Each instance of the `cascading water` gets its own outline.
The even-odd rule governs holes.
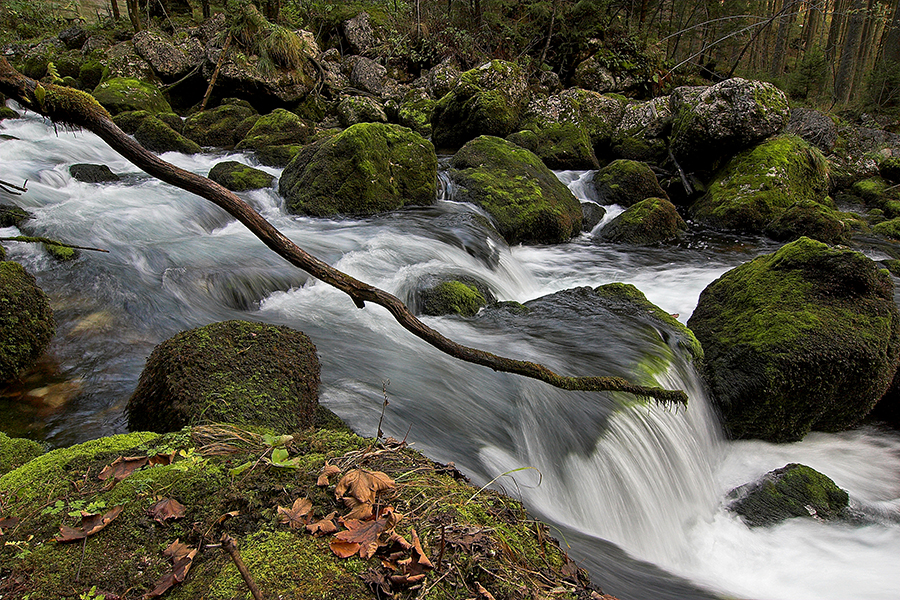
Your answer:
[[[405,435],[434,459],[454,462],[480,485],[496,480],[555,528],[603,588],[624,598],[700,598],[718,593],[746,598],[893,598],[900,587],[900,440],[897,435],[868,428],[836,435],[815,434],[795,445],[724,441],[693,367],[654,330],[567,301],[538,301],[527,326],[486,311],[472,319],[428,318],[432,325],[455,340],[510,356],[539,360],[562,372],[583,375],[614,374],[646,379],[653,373],[662,386],[685,389],[691,398],[688,410],[633,403],[631,398],[566,392],[450,359],[406,333],[380,306],[357,310],[346,296],[287,265],[220,209],[140,173],[89,133],[58,132],[36,117],[2,122],[2,132],[19,139],[0,139],[2,178],[16,183],[28,179],[28,193],[13,200],[36,215],[28,232],[110,250],[109,254],[84,252],[75,263],[56,263],[33,245],[7,244],[11,257],[24,263],[51,297],[60,329],[50,353],[58,362],[58,374],[43,389],[75,390],[66,403],[0,400],[0,429],[62,445],[125,430],[121,411],[153,346],[179,331],[219,320],[242,318],[290,325],[307,333],[316,343],[322,363],[322,401],[361,433],[373,434],[381,411],[383,384],[391,400],[382,429],[400,439]],[[561,246],[511,248],[485,228],[475,207],[454,202],[447,185],[438,205],[360,220],[309,219],[287,215],[273,189],[243,196],[299,246],[350,274],[414,303],[417,286],[436,275],[465,274],[481,279],[499,299],[523,302],[567,289],[619,281],[635,284],[654,303],[686,322],[703,287],[725,271],[773,247],[760,240],[699,233],[677,247],[635,249],[595,244],[588,233]],[[832,477],[868,517],[868,525],[829,524],[797,519],[777,527],[751,530],[724,509],[726,492],[788,462],[803,462]],[[98,186],[73,181],[67,167],[78,162],[104,163],[125,177],[120,183]],[[248,155],[219,153],[164,158],[203,175],[218,160],[249,161]],[[558,174],[583,201],[590,199],[589,173],[567,172]]]

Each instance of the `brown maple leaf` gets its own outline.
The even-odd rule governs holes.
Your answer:
[[[163,524],[168,520],[178,519],[184,517],[186,508],[175,499],[167,498],[162,498],[155,503],[148,511],[151,517],[158,522]]]
[[[198,549],[190,547],[176,539],[173,543],[168,546],[162,553],[173,561],[173,570],[157,581],[154,589],[143,596],[144,599],[158,597],[167,591],[176,583],[183,581],[187,574],[198,551]]]
[[[333,520],[337,513],[332,511],[330,514],[318,521],[307,524],[306,527],[307,531],[312,534],[318,536],[326,535],[337,531],[337,527]]]
[[[124,508],[124,506],[117,506],[106,513],[101,515],[82,512],[82,522],[80,528],[73,528],[66,526],[61,526],[59,536],[52,539],[60,543],[66,543],[84,539],[98,532],[104,528],[112,521],[117,518]]]
[[[414,528],[411,533],[412,541],[409,549],[411,552],[409,558],[397,561],[396,566],[400,573],[389,577],[394,584],[405,586],[410,586],[420,581],[425,578],[427,571],[433,570],[433,565],[426,555],[422,548],[420,539]]]
[[[384,544],[380,539],[381,534],[392,530],[402,516],[394,512],[392,507],[386,507],[380,511],[376,518],[367,520],[341,518],[341,521],[348,530],[336,533],[335,539],[331,544],[332,551],[339,556],[345,558],[358,553],[361,558],[368,559]]]
[[[352,469],[338,483],[335,489],[335,496],[337,500],[349,495],[362,503],[374,504],[376,495],[383,491],[394,489],[396,483],[381,471],[369,471],[361,469]]]
[[[290,509],[280,506],[276,507],[280,522],[288,524],[291,529],[298,529],[307,525],[312,508],[312,504],[310,500],[306,498],[297,498]]]
[[[129,457],[125,457],[121,456],[116,459],[111,464],[104,467],[98,477],[102,482],[112,478],[112,484],[122,480],[138,469],[146,465],[150,460],[149,456]]]
[[[330,477],[340,473],[340,468],[334,465],[328,464],[326,461],[326,463],[320,472],[318,476],[317,483],[316,485],[320,487],[328,486],[330,483]]]

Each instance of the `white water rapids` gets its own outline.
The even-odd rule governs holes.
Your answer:
[[[63,445],[126,430],[121,411],[153,346],[179,331],[220,320],[242,318],[289,325],[307,333],[316,344],[323,365],[321,401],[362,434],[373,435],[381,410],[383,381],[390,399],[384,431],[410,441],[436,460],[453,461],[479,485],[494,479],[550,524],[600,587],[624,599],[726,597],[762,599],[896,599],[900,587],[900,435],[871,427],[838,434],[812,434],[796,445],[725,441],[694,369],[681,359],[660,384],[687,390],[691,401],[687,411],[639,405],[624,406],[606,396],[570,393],[451,360],[405,332],[378,306],[358,311],[347,297],[291,268],[222,211],[204,200],[145,176],[89,133],[60,131],[33,116],[1,122],[0,179],[29,186],[26,195],[0,197],[33,213],[25,232],[110,250],[109,255],[83,251],[77,262],[57,263],[35,245],[5,243],[11,258],[22,262],[50,295],[59,326],[51,351],[63,382],[77,382],[81,391],[59,408],[1,401],[0,430]],[[696,234],[677,246],[639,249],[597,244],[587,233],[565,245],[508,247],[481,226],[473,207],[443,199],[435,206],[364,219],[313,219],[287,215],[275,190],[259,190],[243,196],[298,245],[352,275],[409,300],[422,279],[437,274],[470,274],[486,282],[500,300],[528,301],[561,290],[618,281],[635,284],[652,302],[686,322],[703,288],[727,270],[777,246],[763,240]],[[660,344],[621,324],[558,312],[524,332],[487,319],[429,318],[428,322],[453,339],[510,356],[540,360],[568,374],[591,375],[636,367],[634,358]],[[821,471],[850,493],[851,503],[871,517],[869,525],[857,525],[794,519],[776,527],[750,529],[724,509],[726,492],[788,462],[801,462]],[[125,178],[116,184],[94,185],[73,181],[67,167],[84,162],[105,164]],[[165,159],[204,176],[215,162],[226,159],[251,162],[247,154],[164,155]],[[589,173],[559,173],[581,199],[589,198]],[[18,235],[16,228],[5,228],[0,236]]]

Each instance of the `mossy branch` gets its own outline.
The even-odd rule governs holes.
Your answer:
[[[664,403],[688,404],[684,391],[637,385],[619,377],[575,377],[559,375],[541,364],[504,357],[456,343],[428,326],[411,313],[401,300],[385,291],[358,280],[307,253],[284,235],[239,197],[219,184],[166,162],[147,150],[117,127],[105,109],[91,96],[78,90],[47,84],[45,88],[39,83],[16,72],[4,58],[0,56],[0,92],[54,121],[78,126],[92,131],[125,158],[152,176],[205,198],[223,209],[244,225],[269,248],[293,265],[349,295],[357,307],[363,308],[366,301],[385,307],[399,324],[413,334],[452,357],[500,371],[536,379],[565,390],[625,392]]]
[[[0,237],[0,241],[12,241],[30,243],[39,243],[73,249],[108,253],[109,251],[104,249],[68,244],[60,241],[45,237],[25,236],[15,236],[11,237]]]

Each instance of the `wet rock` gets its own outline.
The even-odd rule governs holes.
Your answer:
[[[362,96],[344,96],[338,104],[337,109],[338,118],[340,122],[345,128],[355,124],[368,122],[387,123],[388,121],[384,106],[377,100],[373,98]]]
[[[660,97],[648,101],[631,103],[626,106],[614,131],[610,142],[612,155],[618,158],[654,163],[662,163],[667,157],[667,143],[666,138],[672,125],[672,113],[669,97]]]
[[[594,202],[590,201],[581,202],[582,214],[582,227],[583,231],[590,231],[602,221],[606,213],[606,209]]]
[[[711,163],[725,151],[731,153],[750,147],[781,131],[788,123],[790,111],[786,95],[770,83],[733,78],[699,91],[695,88],[676,89],[671,96],[671,108],[673,115],[671,146],[674,156],[685,165],[701,165]]]
[[[631,244],[636,245],[646,245],[673,240],[680,236],[688,227],[673,204],[664,198],[648,198],[635,204],[616,217],[595,235],[598,240],[606,242]]]
[[[846,491],[838,487],[830,478],[807,466],[795,463],[791,463],[782,468],[771,471],[755,482],[744,485],[731,491],[728,497],[736,499],[728,506],[730,510],[740,515],[746,523],[752,527],[775,525],[789,518],[799,517],[832,520],[838,518],[847,507],[849,502],[849,497]]]
[[[834,149],[838,137],[837,128],[834,122],[828,115],[816,110],[800,108],[791,109],[790,117],[785,131],[796,135],[811,145],[816,147],[826,155]]]
[[[886,391],[894,375],[900,355],[900,314],[893,300],[893,286],[889,275],[863,254],[844,249],[834,249],[808,238],[800,238],[773,254],[762,256],[724,274],[704,290],[688,323],[707,352],[704,373],[727,429],[734,438],[756,438],[774,442],[801,440],[810,430],[839,431],[858,425]]]
[[[426,315],[433,315],[437,316],[455,314],[467,317],[474,316],[487,302],[485,297],[475,285],[454,279],[441,282],[434,286],[421,290],[419,301],[422,307],[422,313]]]
[[[296,213],[323,216],[339,214],[355,215],[372,214],[397,209],[407,205],[431,205],[436,199],[437,158],[432,144],[409,129],[396,125],[376,123],[362,123],[351,126],[342,132],[303,148],[284,170],[279,185],[279,192],[285,197],[289,210]]]
[[[619,158],[597,172],[593,179],[593,184],[598,196],[598,203],[602,205],[609,205],[616,204],[627,208],[647,198],[668,198],[659,184],[656,175],[649,166],[641,162]]]
[[[47,348],[55,332],[56,326],[47,296],[36,283],[34,277],[15,261],[0,262],[0,305],[4,306],[0,314],[0,382],[8,381],[16,377],[20,371],[32,365]]]
[[[150,151],[159,153],[170,152],[178,152],[186,154],[200,153],[201,149],[199,145],[180,134],[158,118],[151,116],[142,121],[135,134],[135,139]]]
[[[63,42],[68,49],[81,49],[88,37],[87,33],[80,25],[76,24],[61,31],[58,35],[59,39]]]
[[[225,161],[215,164],[209,171],[208,178],[233,191],[240,192],[269,187],[274,180],[274,176],[262,171],[235,161]]]
[[[569,189],[531,152],[503,139],[490,136],[480,136],[467,144],[451,158],[451,178],[458,187],[457,198],[479,205],[490,214],[495,221],[498,230],[510,244],[523,243],[556,243],[568,240],[581,230],[581,205]]]
[[[153,113],[171,113],[172,109],[157,86],[152,83],[131,78],[114,77],[101,83],[93,90],[92,94],[108,111],[114,115],[121,112],[143,110]]]
[[[378,43],[378,39],[370,23],[368,13],[362,12],[355,17],[344,21],[341,25],[341,29],[344,38],[353,54],[363,55],[374,49]]]
[[[109,169],[106,165],[80,163],[69,166],[69,171],[72,177],[79,181],[89,183],[99,183],[119,181],[120,177]]]
[[[254,427],[267,427],[276,432],[297,431],[311,425],[318,405],[319,365],[315,347],[305,334],[287,327],[228,320],[180,333],[162,343],[151,353],[137,386],[126,407],[129,425],[132,430],[164,432],[176,431],[187,425],[222,422]]]
[[[211,146],[227,148],[233,147],[246,136],[256,121],[249,121],[253,118],[258,118],[257,112],[247,102],[232,99],[223,101],[221,105],[189,116],[184,123],[183,135],[202,146]]]
[[[18,227],[26,220],[32,217],[27,211],[17,206],[5,204],[0,204],[0,227],[9,227],[13,226]]]
[[[457,81],[452,90],[440,99],[435,106],[432,123],[434,145],[439,148],[458,148],[470,140],[480,135],[504,137],[515,131],[527,101],[527,81],[521,69],[517,64],[498,60],[494,60],[477,68],[463,73]]]

